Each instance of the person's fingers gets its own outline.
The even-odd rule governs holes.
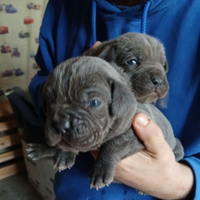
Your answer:
[[[90,151],[90,152],[92,155],[94,159],[96,159],[98,155],[100,148],[98,148],[98,149]]]
[[[94,159],[96,159],[98,154],[98,151],[90,151],[90,152],[92,155]]]
[[[94,49],[99,45],[102,43],[99,41],[98,41],[96,42],[91,46],[89,50],[85,51],[82,55],[83,56],[87,55],[88,53],[89,52]]]
[[[165,140],[162,132],[158,125],[154,123],[151,119],[144,114],[140,113],[136,114],[133,120],[132,125],[137,135],[143,142],[146,148],[146,150],[150,152],[151,153],[159,155],[164,153],[163,152],[163,151],[167,144]]]
[[[89,50],[91,50],[95,48],[102,43],[100,41],[96,41],[90,48]]]

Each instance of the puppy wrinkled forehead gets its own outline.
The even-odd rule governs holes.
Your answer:
[[[165,54],[165,50],[163,44],[157,39],[156,38],[146,34],[138,33],[134,33],[130,32],[130,33],[123,34],[122,36],[118,37],[117,42],[117,49],[118,47],[119,51],[126,52],[131,52],[136,53],[144,58],[147,57],[149,58],[149,54],[152,58],[152,60],[154,60],[158,59],[162,62],[165,62],[166,59]]]
[[[69,59],[57,66],[51,74],[49,80],[49,84],[54,90],[63,95],[68,91],[73,91],[73,88],[86,89],[84,88],[93,87],[104,88],[104,86],[102,85],[108,84],[108,79],[112,79],[118,82],[123,82],[125,81],[113,67],[108,63],[102,59],[95,57],[85,56],[81,56],[83,57],[78,57]]]
[[[97,57],[83,56],[84,57],[79,57],[79,58],[76,63],[75,61],[72,68],[73,70],[73,74],[76,75],[81,76],[85,75],[86,76],[90,76],[91,74],[95,75],[96,74],[101,74],[105,77],[107,78],[110,77],[115,77],[115,79],[121,79],[121,78],[117,71],[108,63],[102,59]]]

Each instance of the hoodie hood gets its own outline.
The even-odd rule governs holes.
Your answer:
[[[117,6],[113,3],[111,1],[103,0],[92,0],[96,2],[98,9],[98,11],[105,15],[110,16],[118,16],[116,15],[123,16],[125,15],[126,17],[131,16],[137,17],[138,16],[140,18],[145,6],[148,1],[149,0],[144,0],[144,2],[142,4],[131,7],[126,7],[122,8],[121,6]],[[173,3],[173,1],[167,0],[151,0],[151,5],[148,12],[149,14],[153,14],[153,13],[158,11],[164,9]]]
[[[131,7],[117,6],[111,1],[101,0],[93,0],[92,5],[92,14],[91,18],[92,32],[92,43],[93,45],[96,41],[97,35],[96,36],[97,30],[96,32],[97,27],[96,23],[97,19],[96,20],[97,12],[101,15],[105,20],[121,18],[121,19],[126,18],[126,19],[129,18],[133,19],[133,16],[136,20],[136,18],[140,18],[141,23],[140,28],[140,32],[142,33],[146,33],[146,27],[147,15],[152,4],[152,0],[147,0],[142,3],[142,4],[135,6]],[[97,10],[98,8],[98,12]]]
[[[120,6],[115,5],[113,1],[111,0],[91,0],[92,2],[92,14],[91,18],[92,32],[92,36],[91,45],[93,45],[97,40],[98,39],[97,34],[97,15],[101,16],[102,22],[103,20],[105,24],[110,22],[113,21],[112,25],[111,30],[107,31],[107,38],[112,39],[118,36],[124,32],[126,32],[131,28],[127,28],[125,24],[123,27],[122,23],[127,24],[127,20],[129,21],[133,21],[138,20],[137,29],[133,30],[136,32],[146,33],[146,30],[147,18],[152,16],[155,13],[166,8],[174,2],[175,1],[165,0],[145,0],[142,4],[130,7]],[[115,20],[121,21],[121,24],[115,24]],[[115,32],[116,26],[121,27],[119,28],[118,29],[118,33],[116,30]],[[124,30],[120,33],[119,30]],[[103,38],[99,38],[101,42],[101,40]],[[98,32],[100,31],[99,29]]]

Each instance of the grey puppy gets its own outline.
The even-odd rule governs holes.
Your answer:
[[[80,152],[85,152],[96,149],[101,146],[98,156],[90,173],[91,187],[101,188],[111,183],[113,180],[116,164],[121,160],[131,155],[144,149],[144,145],[137,137],[131,125],[135,114],[141,112],[150,117],[161,129],[166,140],[174,153],[176,160],[182,159],[183,155],[183,148],[179,140],[174,137],[171,125],[161,112],[153,104],[142,104],[137,102],[129,82],[126,77],[126,74],[120,74],[118,70],[118,66],[114,67],[102,59],[95,57],[84,57],[72,58],[57,66],[49,76],[44,86],[43,93],[43,103],[46,115],[45,137],[48,144],[56,148],[49,148],[39,145],[32,145],[28,150],[28,156],[35,160],[42,157],[51,156],[55,154],[56,149],[59,149],[56,155],[56,165],[60,170],[74,165],[76,155]]]
[[[129,79],[132,84],[132,88],[136,98],[138,102],[143,103],[147,103],[156,102],[156,100],[162,98],[167,94],[169,87],[167,79],[166,74],[168,70],[168,66],[164,47],[161,42],[157,39],[153,37],[146,34],[130,32],[122,35],[113,40],[108,41],[104,42],[98,46],[94,49],[86,52],[82,55],[89,56],[97,56],[105,60],[110,63],[114,63],[123,69],[124,72],[128,75]]]

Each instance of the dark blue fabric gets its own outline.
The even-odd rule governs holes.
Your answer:
[[[23,138],[27,143],[34,143],[45,144],[44,129],[44,124],[45,124],[41,117],[37,114],[34,108],[33,103],[31,99],[29,94],[18,87],[14,87],[7,96],[11,105],[17,125],[18,128],[23,128],[24,131]]]
[[[13,87],[13,92],[12,92],[7,96],[14,112],[15,118],[17,122],[17,126],[20,128],[23,128],[23,123],[22,116],[30,123],[34,126],[43,127],[44,127],[44,123],[45,124],[41,117],[38,115],[37,114],[35,110],[32,102],[30,98],[29,100],[29,95],[24,92],[21,88],[17,87],[15,87],[14,89]]]
[[[167,108],[160,109],[171,123],[176,137],[180,139],[185,149],[185,158],[195,172],[196,186],[195,200],[200,200],[200,176],[197,175],[200,168],[199,158],[194,156],[200,153],[200,105],[199,107],[200,97],[200,29],[199,23],[200,15],[200,1],[196,0],[191,1],[183,0],[152,0],[146,19],[146,33],[159,39],[165,46],[169,66],[168,79],[170,88]],[[48,75],[58,64],[71,57],[80,56],[84,51],[89,49],[93,43],[93,35],[92,10],[93,0],[56,0],[50,0],[46,10],[41,28],[40,37],[40,47],[36,56],[36,60],[41,70],[34,78],[29,87],[37,112],[42,115],[41,102],[41,89]],[[140,5],[132,7],[118,7],[108,1],[102,0],[95,0],[96,4],[96,39],[102,41],[113,39],[126,32],[140,32],[141,24],[141,18],[147,1]],[[66,199],[72,200],[79,199],[87,199],[86,196],[74,198],[74,190],[80,190],[77,194],[88,191],[89,199],[98,199],[101,191],[97,192],[88,189],[88,182],[85,171],[81,177],[77,175],[81,169],[81,163],[85,163],[85,157],[79,154],[76,165],[70,170],[66,170],[61,173],[56,175],[55,182],[55,191],[57,196],[57,200]],[[123,191],[125,186],[113,184],[104,194],[104,199],[124,199]],[[141,196],[136,193],[134,189],[126,187],[128,192],[133,199],[144,199],[148,200],[154,198],[149,196]],[[88,173],[91,164],[88,161]],[[128,196],[126,199],[132,199]],[[112,187],[116,189],[111,190]]]
[[[150,200],[157,199],[147,195],[138,195],[138,192],[134,189],[128,186],[120,184],[114,183],[110,184],[109,187],[105,187],[97,191],[95,188],[90,189],[90,182],[88,178],[88,173],[91,168],[93,161],[94,160],[90,154],[91,153],[81,153],[76,159],[76,165],[71,168],[70,170],[66,170],[61,172],[58,172],[55,177],[55,182],[54,184],[55,188],[56,196],[58,200],[66,200],[70,199],[79,200],[83,199],[86,200],[94,200],[92,199],[99,200],[136,200],[134,199],[141,200],[146,200],[146,199]],[[69,183],[67,185],[66,182],[67,179]]]
[[[92,6],[92,36],[93,38],[92,43],[93,45],[96,41],[96,3],[97,2],[93,1]]]

